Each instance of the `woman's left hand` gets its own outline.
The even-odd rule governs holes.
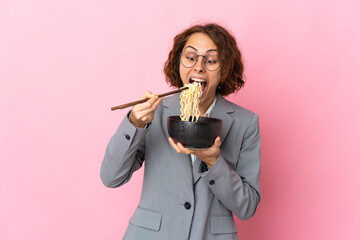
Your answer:
[[[192,154],[196,156],[207,165],[210,170],[213,165],[214,165],[220,153],[220,148],[221,144],[220,137],[216,138],[213,145],[209,148],[203,149],[189,149],[184,147],[181,143],[177,142],[177,143],[170,137],[169,136],[169,141],[171,145],[178,153],[191,154]]]

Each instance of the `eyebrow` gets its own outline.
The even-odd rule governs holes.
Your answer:
[[[196,51],[197,51],[199,50],[192,46],[188,46],[184,49],[189,48],[191,48],[195,50]],[[210,49],[205,52],[215,51],[219,51],[216,49]]]

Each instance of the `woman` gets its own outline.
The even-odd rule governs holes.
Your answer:
[[[174,46],[165,65],[164,71],[170,85],[178,88],[190,82],[201,82],[202,94],[199,105],[201,116],[218,118],[223,120],[222,132],[209,149],[189,149],[171,139],[167,132],[167,117],[180,114],[179,94],[163,99],[147,91],[142,98],[150,98],[146,103],[135,105],[122,122],[108,145],[101,168],[101,178],[106,187],[118,187],[130,180],[132,173],[141,167],[145,161],[143,186],[140,202],[132,218],[123,239],[169,240],[186,239],[238,239],[233,214],[243,220],[250,218],[255,212],[260,200],[260,135],[257,115],[228,101],[224,97],[240,89],[243,85],[243,63],[235,40],[227,30],[217,24],[195,25],[174,37]]]

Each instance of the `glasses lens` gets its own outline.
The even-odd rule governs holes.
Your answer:
[[[210,54],[205,57],[204,62],[206,69],[207,69],[211,71],[213,71],[219,68],[220,64],[219,65],[218,56],[216,55]]]
[[[194,66],[196,64],[197,60],[197,54],[196,54],[193,52],[186,51],[182,53],[181,58],[181,62],[185,67],[190,68]]]

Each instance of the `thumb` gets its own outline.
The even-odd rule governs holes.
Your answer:
[[[215,140],[214,144],[216,147],[220,147],[221,145],[221,141],[219,135]]]

